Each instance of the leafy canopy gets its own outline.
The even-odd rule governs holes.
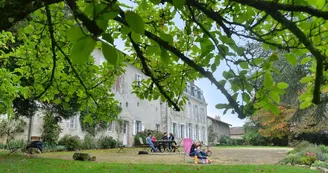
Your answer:
[[[4,110],[12,112],[11,102],[19,95],[27,98],[36,97],[43,102],[66,103],[76,94],[81,110],[106,112],[116,103],[110,91],[115,76],[123,72],[124,62],[129,62],[141,69],[150,78],[142,80],[142,87],[134,86],[134,91],[141,99],[161,99],[177,110],[181,109],[186,100],[183,94],[187,81],[193,81],[200,78],[208,78],[228,100],[229,104],[218,104],[216,108],[235,111],[242,119],[260,109],[279,114],[278,105],[288,86],[286,81],[275,82],[274,75],[280,75],[272,64],[282,56],[275,51],[285,52],[283,55],[292,66],[299,64],[297,57],[305,57],[300,63],[309,64],[310,73],[298,82],[306,84],[305,92],[300,96],[301,108],[306,108],[314,104],[319,104],[326,101],[321,95],[327,92],[327,56],[326,47],[328,6],[325,0],[317,0],[315,4],[309,0],[287,1],[288,0],[270,1],[256,0],[252,1],[236,0],[210,1],[196,0],[136,0],[130,3],[118,0],[106,1],[102,0],[96,1],[50,0],[45,3],[27,0],[22,3],[5,1],[0,5],[0,16],[6,17],[0,23],[1,35],[0,39],[2,64],[8,63],[15,58],[19,66],[13,71],[4,67],[0,69],[1,82],[0,87],[1,92],[0,99]],[[263,48],[271,51],[269,59],[264,59],[262,55],[250,53],[242,42],[250,42],[255,41],[260,42]],[[93,49],[101,49],[108,62],[100,66],[95,65],[90,55]],[[230,69],[222,73],[223,79],[219,81],[213,75],[223,63]],[[24,76],[31,76],[34,81],[32,86],[22,87],[20,79]],[[117,49],[119,41],[123,43],[128,56]],[[260,88],[254,87],[253,81],[262,78]],[[259,69],[251,76],[247,75],[255,68]],[[11,32],[16,26],[18,33]],[[11,45],[19,40],[19,45]],[[19,21],[26,22],[23,27]],[[95,119],[89,115],[86,119]],[[32,7],[25,11],[26,6]]]

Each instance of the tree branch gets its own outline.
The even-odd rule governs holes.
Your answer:
[[[41,0],[26,0],[22,1],[18,0],[5,0],[2,7],[0,7],[0,31],[5,30],[7,30],[17,23],[17,22],[22,20],[26,18],[29,14],[47,5],[50,5],[56,3],[64,1],[62,0],[45,0],[47,1]]]
[[[328,20],[328,11],[324,11],[318,10],[314,8],[311,6],[306,6],[290,4],[284,4],[278,3],[274,1],[253,0],[230,0],[232,1],[240,3],[240,4],[253,6],[256,5],[260,6],[265,7],[268,9],[282,10],[286,11],[295,12],[304,12],[314,16]]]
[[[49,5],[45,6],[47,18],[49,31],[51,42],[52,50],[52,54],[53,64],[52,71],[49,83],[48,84],[42,93],[35,97],[35,99],[39,99],[43,94],[45,94],[48,89],[49,89],[53,82],[56,66],[56,55],[55,44],[54,31],[52,23],[51,13],[50,12]]]
[[[202,75],[207,78],[213,83],[215,84],[215,85],[222,93],[227,99],[228,101],[234,109],[239,115],[243,115],[243,113],[238,104],[232,97],[224,87],[223,85],[222,85],[216,80],[211,72],[207,71],[202,67],[198,65],[193,61],[189,58],[187,57],[177,49],[176,48],[169,45],[168,43],[157,36],[146,30],[145,31],[145,35],[150,39],[156,42],[160,45],[166,49],[170,51],[178,57],[184,62],[197,71]],[[114,20],[115,20],[127,26],[129,25],[124,21],[125,20],[119,17],[115,17]]]
[[[177,104],[170,98],[164,90],[163,86],[161,86],[157,79],[156,79],[152,73],[150,68],[148,66],[146,62],[146,58],[144,57],[143,52],[142,52],[137,44],[137,43],[134,42],[131,36],[131,33],[128,35],[131,42],[137,54],[137,55],[141,61],[143,67],[146,75],[150,77],[151,79],[155,84],[161,93],[174,108],[176,111],[180,111],[181,110]]]
[[[84,89],[87,95],[92,98],[92,99],[97,106],[98,106],[98,104],[94,97],[93,97],[91,93],[89,93],[89,92],[83,81],[77,72],[75,68],[70,60],[70,59],[66,54],[57,43],[56,46],[61,53],[62,53],[65,58],[65,59],[69,64],[72,69],[72,70],[76,77],[77,78]]]

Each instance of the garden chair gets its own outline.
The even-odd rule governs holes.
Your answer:
[[[139,140],[140,144],[141,147],[146,149],[148,152],[149,148],[151,152],[151,147],[148,146],[150,145],[145,144],[140,136]]]
[[[184,138],[186,139],[183,139],[184,149],[185,154],[184,155],[184,162],[186,162],[186,156],[191,157],[189,156],[191,147],[193,143],[192,139],[188,138]],[[193,157],[194,159],[194,163],[197,163],[198,160],[197,157]]]
[[[173,151],[181,152],[179,150],[179,148],[183,140],[182,138],[177,144],[178,145],[173,145]]]

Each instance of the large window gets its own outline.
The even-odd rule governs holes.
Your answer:
[[[193,115],[194,113],[194,117],[193,118],[198,121],[199,120],[198,107],[197,105],[194,105],[193,113],[194,111]]]
[[[178,138],[184,138],[184,127],[185,129],[184,125],[180,125],[179,131],[178,134]]]
[[[142,126],[141,121],[136,121],[136,133],[143,131],[142,130]]]
[[[137,73],[136,76],[137,86],[141,86],[142,76],[141,74]]]
[[[122,76],[117,77],[114,86],[113,84],[113,89],[117,92],[121,93],[122,95],[124,92],[124,75],[120,75]]]
[[[70,118],[69,123],[69,129],[75,129],[76,127],[76,116],[74,116]]]
[[[192,138],[193,134],[192,136],[192,124],[190,122],[188,125],[188,132],[189,138]]]
[[[173,126],[173,135],[177,134],[177,124],[175,123],[174,122],[172,128]]]
[[[160,124],[156,124],[156,130],[159,131],[160,131]]]
[[[188,118],[192,118],[192,106],[190,102],[188,102]]]
[[[201,107],[200,112],[200,122],[203,122],[204,124],[205,120],[205,111],[204,107]]]
[[[201,139],[199,137],[199,128],[197,124],[195,128],[196,134],[195,133],[196,137],[195,136],[196,140],[197,140]]]
[[[112,122],[108,123],[108,131],[113,132],[114,128],[115,128],[115,124],[113,120]]]

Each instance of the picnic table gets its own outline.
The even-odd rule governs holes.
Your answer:
[[[168,140],[156,140],[158,141],[153,141],[153,142],[156,147],[157,148],[163,146],[164,152],[167,151],[171,152],[170,151],[169,149],[168,149],[170,144],[172,144],[172,141]]]

